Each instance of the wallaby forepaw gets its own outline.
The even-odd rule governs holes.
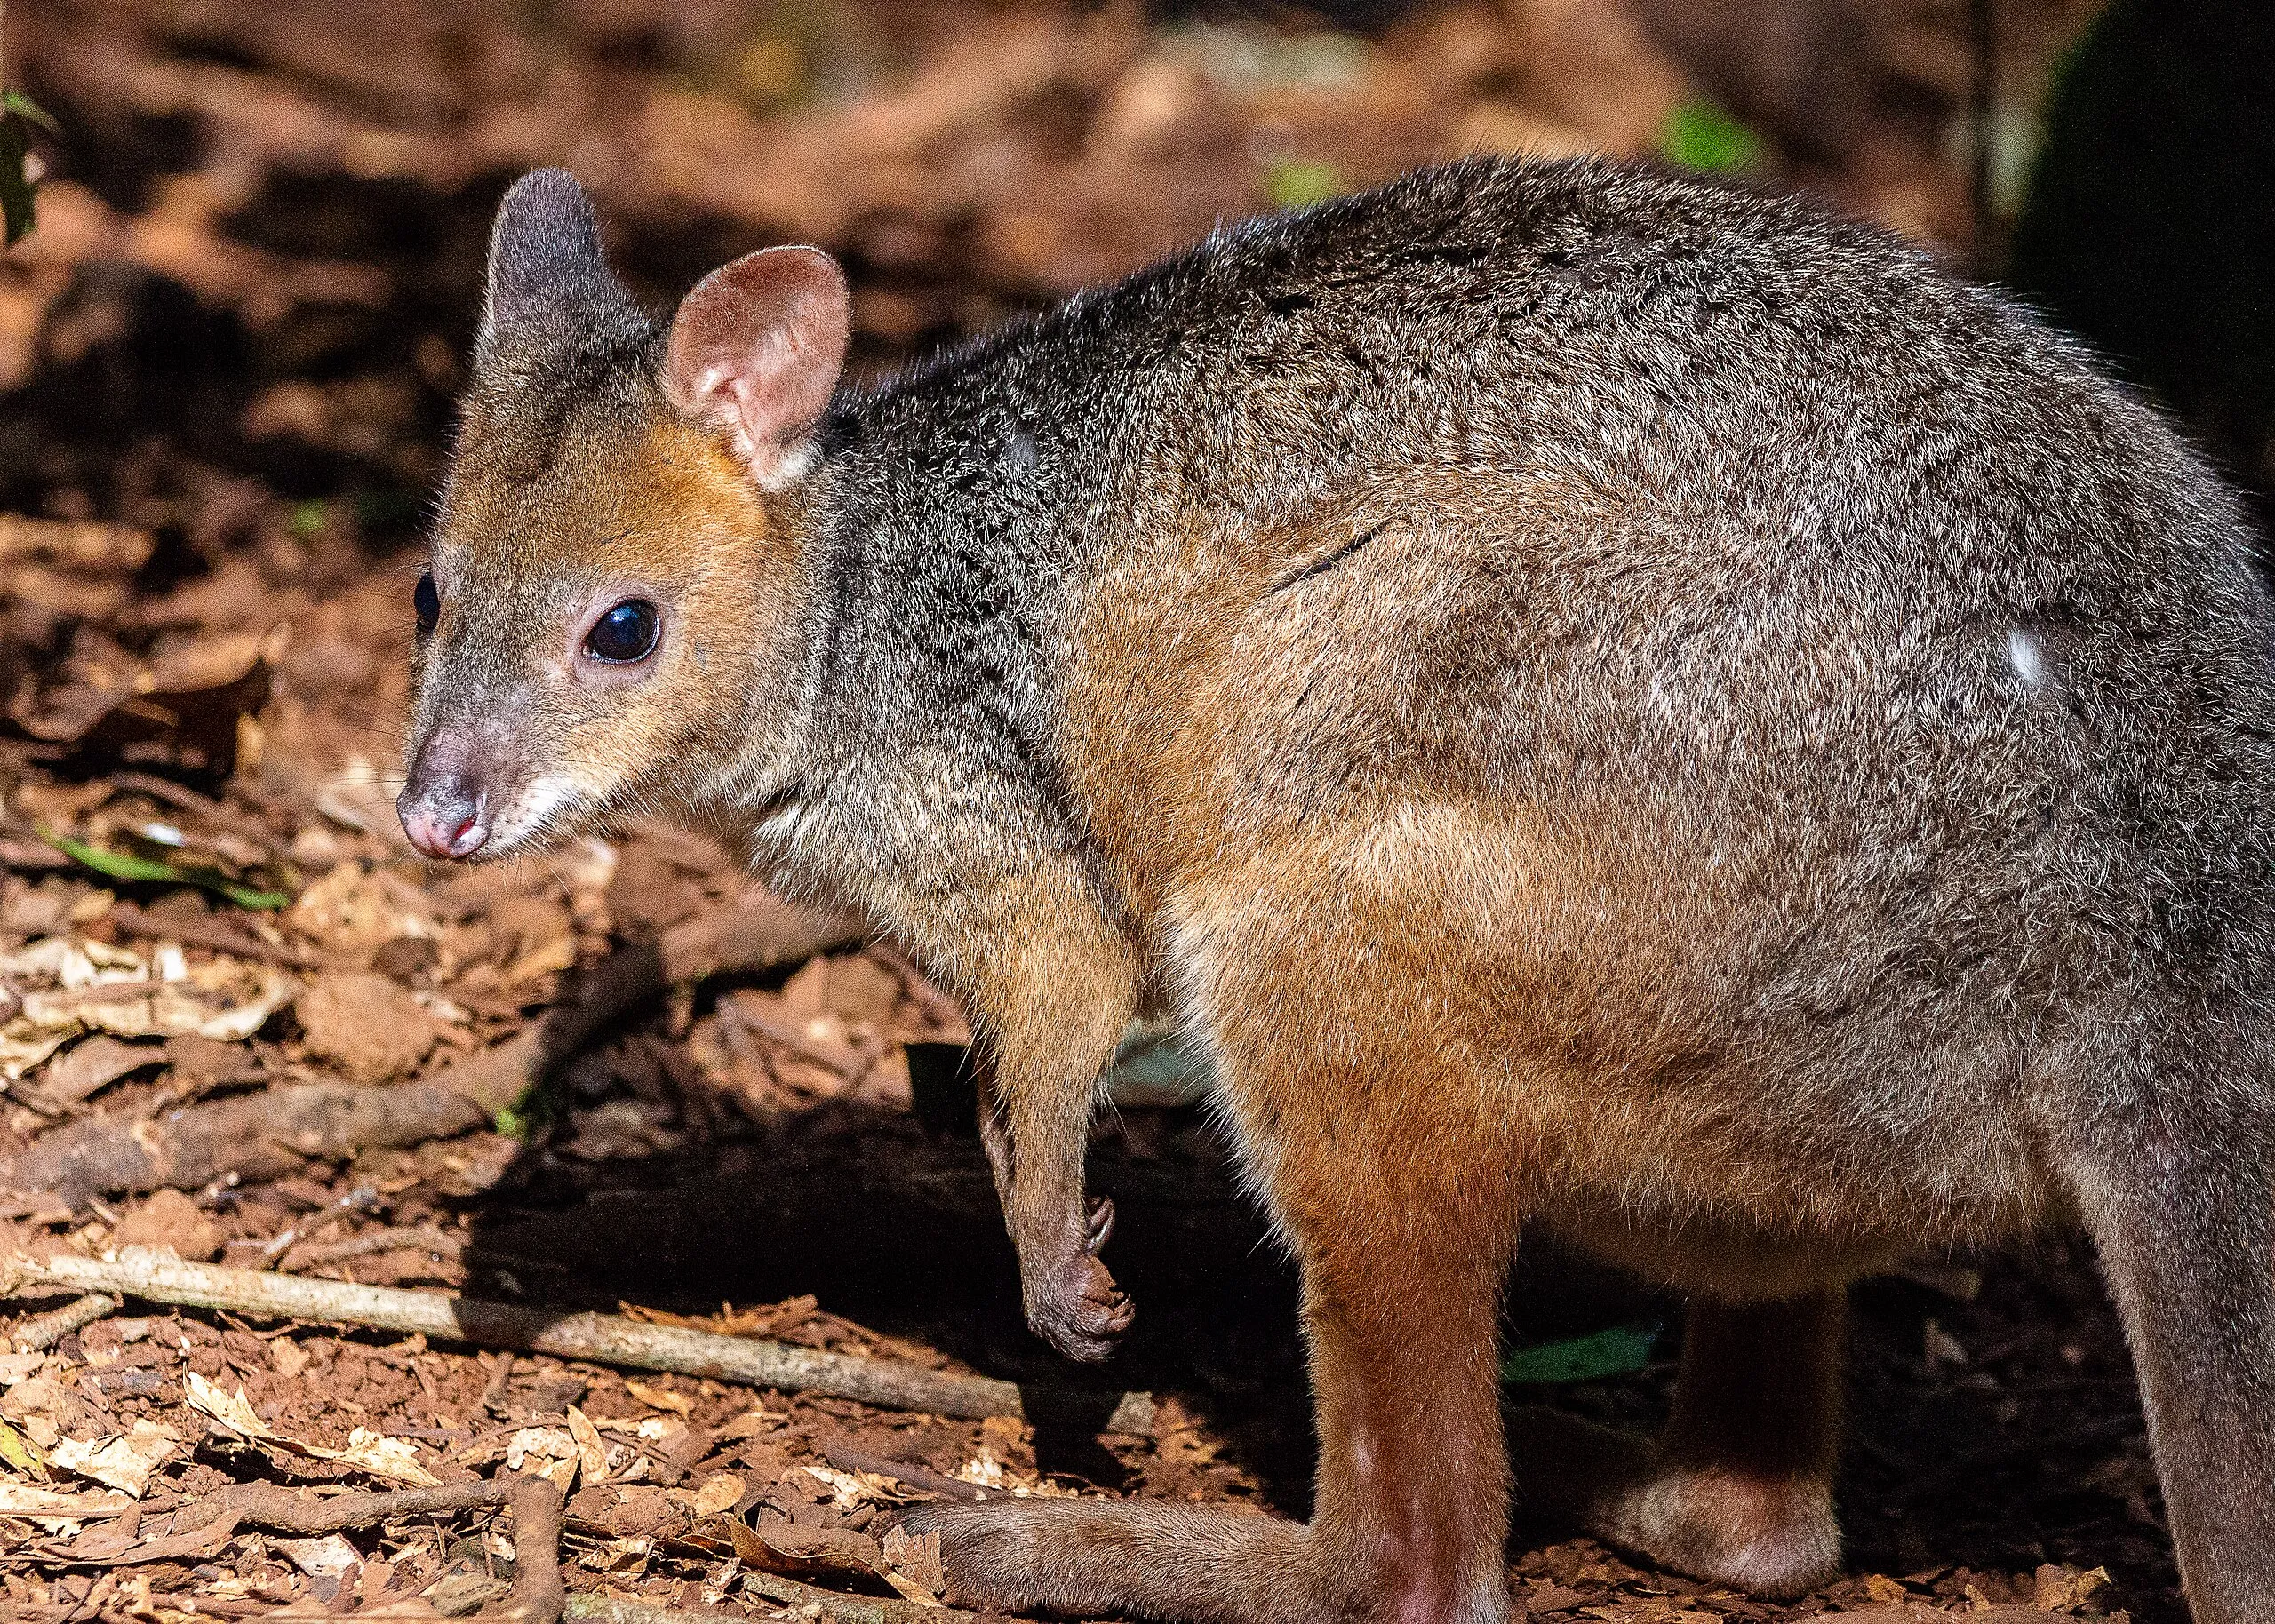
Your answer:
[[[1097,1363],[1107,1358],[1134,1320],[1135,1304],[1122,1292],[1093,1249],[1104,1240],[1102,1236],[1028,1283],[1027,1318],[1034,1332],[1063,1356],[1080,1362]],[[1108,1229],[1111,1224],[1111,1207],[1107,1207]]]

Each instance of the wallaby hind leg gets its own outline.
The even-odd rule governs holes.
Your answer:
[[[1498,1409],[1496,1332],[1499,1288],[1516,1230],[1501,1189],[1414,1187],[1394,1168],[1372,1161],[1363,1172],[1323,1159],[1316,1168],[1273,1176],[1274,1199],[1305,1270],[1305,1310],[1321,1443],[1314,1517],[1308,1525],[1204,1507],[1030,1501],[919,1509],[906,1525],[942,1533],[944,1563],[957,1597],[1001,1609],[1217,1624],[1499,1624],[1506,1618],[1505,1546],[1507,1461]],[[1281,1103],[1290,1111],[1332,1103],[1334,1085],[1307,1077]]]
[[[2182,1099],[2183,1087],[2160,1079],[2155,1096],[2119,1130],[2103,1124],[2069,1165],[2078,1206],[2094,1237],[2132,1349],[2183,1579],[2196,1624],[2238,1624],[2275,1617],[2275,1114],[2263,1104],[2237,1121],[2181,1116],[2203,1105],[2212,1088]]]
[[[1837,1575],[1841,1543],[1831,1497],[1839,1440],[1845,1299],[1830,1292],[1782,1302],[1729,1304],[1700,1298],[1691,1303],[1670,1420],[1656,1442],[1544,1410],[1523,1411],[1511,1424],[1520,1502],[1530,1513],[1571,1524],[1670,1569],[1779,1599],[1801,1595]]]

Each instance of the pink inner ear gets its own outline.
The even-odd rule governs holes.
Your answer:
[[[710,274],[686,296],[670,328],[663,380],[667,394],[680,410],[730,430],[753,474],[762,481],[778,474],[791,447],[826,409],[840,374],[850,330],[850,293],[842,273],[830,256],[812,248],[784,247],[752,253]]]

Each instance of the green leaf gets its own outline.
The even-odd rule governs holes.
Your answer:
[[[47,1462],[32,1444],[4,1420],[0,1420],[0,1461],[28,1475],[44,1479],[49,1476]]]
[[[1736,173],[1752,170],[1759,164],[1764,153],[1761,139],[1752,129],[1709,100],[1696,98],[1678,107],[1670,117],[1661,152],[1668,161],[1681,167],[1706,173]]]
[[[514,1103],[493,1111],[492,1128],[501,1135],[527,1142],[560,1117],[561,1104],[556,1093],[547,1083],[539,1082],[528,1086]]]
[[[26,168],[30,146],[23,120],[0,113],[0,236],[11,247],[33,230],[36,218],[35,188]]]
[[[217,894],[238,907],[254,910],[272,910],[284,907],[292,900],[288,893],[263,890],[243,884],[208,866],[177,864],[145,856],[102,849],[68,837],[41,831],[44,840],[87,868],[112,879],[132,882],[160,883],[193,886]]]
[[[1339,195],[1347,188],[1336,168],[1328,162],[1281,156],[1270,162],[1265,176],[1265,192],[1274,207],[1284,209],[1305,207]]]
[[[36,189],[26,168],[30,148],[28,125],[36,125],[52,135],[60,136],[60,127],[51,115],[19,91],[0,91],[0,217],[4,217],[4,243],[12,245],[33,229],[36,217]]]
[[[1596,1380],[1643,1369],[1650,1361],[1656,1341],[1656,1326],[1644,1327],[1613,1327],[1594,1333],[1514,1350],[1503,1360],[1502,1380],[1513,1384],[1557,1384]]]
[[[12,114],[36,123],[51,134],[59,137],[62,134],[61,127],[52,116],[20,92],[12,89],[0,92],[0,113]]]

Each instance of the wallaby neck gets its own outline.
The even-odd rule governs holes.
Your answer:
[[[773,787],[740,808],[751,860],[786,888],[855,906],[886,924],[918,895],[986,887],[1025,861],[1022,841],[1060,852],[1081,839],[1080,816],[1068,802],[1061,759],[1067,636],[1106,485],[1103,463],[1077,454],[1083,425],[1029,412],[985,359],[950,377],[938,371],[840,403],[825,426],[822,455],[795,501],[812,557],[794,719],[778,761],[740,769],[740,783]]]

